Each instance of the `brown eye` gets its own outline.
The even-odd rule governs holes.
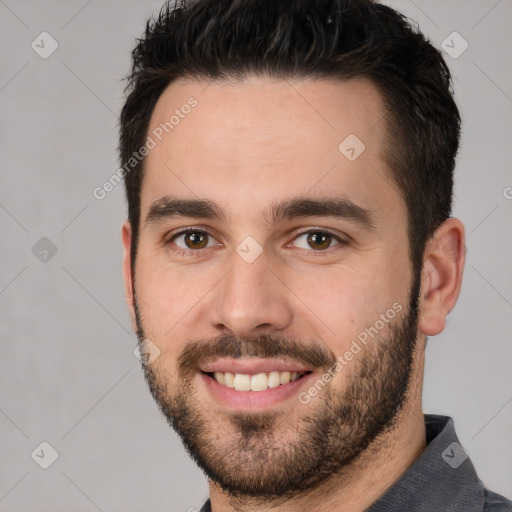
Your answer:
[[[314,249],[317,250],[321,249],[325,249],[329,247],[332,239],[331,235],[321,232],[312,232],[308,235],[307,240],[308,244]]]
[[[207,246],[207,242],[208,242],[206,234],[201,232],[189,232],[184,235],[184,241],[187,247],[191,249],[201,249]]]
[[[317,230],[310,230],[297,235],[294,244],[301,249],[312,250],[318,252],[326,252],[326,250],[339,245],[344,245],[344,242],[337,236],[327,231]],[[334,245],[333,242],[337,242]]]
[[[200,230],[189,230],[182,231],[176,234],[169,240],[168,244],[172,246],[173,250],[177,253],[182,254],[189,253],[189,255],[194,255],[202,252],[199,250],[211,247],[214,245],[214,239],[207,232]]]

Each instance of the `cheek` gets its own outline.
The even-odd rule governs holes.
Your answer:
[[[163,279],[154,279],[146,274],[144,282],[141,275],[141,286],[137,287],[137,299],[145,337],[157,346],[159,352],[154,364],[164,372],[173,368],[188,333],[184,333],[180,320],[185,317],[188,300],[180,300],[181,293],[172,287],[172,283],[170,284]]]
[[[175,337],[180,328],[180,319],[184,319],[204,293],[201,279],[196,279],[188,274],[185,269],[173,269],[158,261],[158,256],[144,251],[140,251],[137,258],[136,273],[136,293],[143,324],[148,337],[153,336],[160,344],[169,339]]]
[[[385,272],[382,266],[366,266],[365,268],[345,267],[327,271],[323,269],[307,276],[303,274],[299,280],[295,280],[291,287],[300,299],[300,311],[295,311],[302,323],[311,326],[313,332],[318,334],[334,353],[338,355],[348,350],[351,344],[361,333],[377,324],[377,330],[382,326],[381,315],[385,315],[387,320],[394,318],[397,311],[406,310],[408,297],[404,276],[395,275],[390,272]]]

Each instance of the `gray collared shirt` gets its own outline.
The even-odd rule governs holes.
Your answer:
[[[512,502],[501,495],[488,491],[478,477],[474,467],[466,453],[460,444],[454,429],[453,420],[448,416],[424,415],[427,440],[428,446],[406,472],[373,505],[368,508],[368,512],[512,512]],[[212,512],[209,498],[203,505],[200,512]]]

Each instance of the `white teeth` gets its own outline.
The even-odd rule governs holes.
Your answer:
[[[258,373],[260,374],[253,375],[251,376],[250,381],[251,382],[250,389],[253,391],[260,391],[264,390],[268,388],[268,378],[266,374],[267,373]]]
[[[280,385],[288,383],[298,379],[307,372],[292,372],[286,371],[282,372],[276,371],[272,371],[267,373],[262,373],[251,375],[226,372],[214,372],[213,377],[218,383],[227,387],[240,391],[263,391],[269,388],[274,388]]]
[[[234,388],[237,390],[242,391],[246,391],[251,390],[251,380],[249,375],[243,374],[235,374],[234,381]]]
[[[273,388],[279,386],[280,384],[280,372],[276,371],[273,371],[269,373],[268,380],[268,384],[269,388]]]
[[[229,372],[225,372],[227,373],[224,373],[224,384],[225,386],[230,388],[234,388],[234,374]],[[215,372],[218,373],[222,373],[220,372]]]

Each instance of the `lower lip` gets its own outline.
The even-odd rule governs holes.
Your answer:
[[[280,403],[288,399],[297,394],[300,389],[308,384],[315,376],[314,372],[307,374],[300,378],[286,384],[282,384],[276,387],[261,391],[239,391],[220,384],[213,378],[201,372],[200,376],[211,394],[223,405],[239,411],[253,411],[256,409],[264,409]]]

